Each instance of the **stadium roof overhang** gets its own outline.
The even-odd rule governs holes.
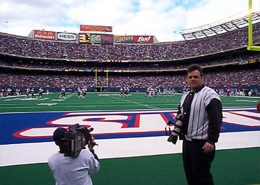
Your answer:
[[[232,31],[238,29],[248,26],[248,15],[243,17],[229,21],[222,21],[212,24],[210,24],[202,26],[196,28],[188,29],[181,31],[180,33],[183,37],[186,40],[190,40],[208,37],[224,33]],[[253,12],[252,15],[252,23],[254,24],[258,22],[260,22],[260,11],[258,12]]]

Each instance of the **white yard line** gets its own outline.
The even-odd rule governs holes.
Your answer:
[[[139,156],[146,156],[168,154],[180,153],[181,149],[182,141],[178,141],[176,145],[173,144],[166,141],[168,136],[160,136],[158,137],[149,137],[129,138],[109,139],[105,139],[95,140],[100,146],[96,146],[95,150],[98,155],[100,159],[113,158],[119,158]],[[46,163],[49,156],[58,151],[58,147],[52,142],[43,142],[41,143],[11,144],[7,145],[0,145],[0,166],[5,166],[18,165],[40,163]],[[260,131],[252,131],[248,132],[237,132],[221,133],[219,141],[216,146],[218,150],[234,149],[245,148],[260,147]]]
[[[133,101],[126,99],[128,97],[122,97],[120,98],[116,97],[112,97],[119,100],[122,100],[126,102],[133,103],[142,107],[145,107],[151,109],[159,109],[157,108],[156,107],[145,104],[143,104]]]

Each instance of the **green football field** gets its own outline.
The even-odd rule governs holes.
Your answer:
[[[34,98],[17,97],[3,98],[0,99],[0,113],[17,112],[35,112],[58,111],[89,111],[112,110],[154,110],[177,109],[181,95],[177,94],[171,96],[163,95],[151,98],[145,96],[144,93],[133,93],[128,97],[119,97],[117,93],[88,93],[85,98],[78,98],[75,93],[67,93],[65,99],[59,98],[59,94],[44,94],[42,98],[37,99],[36,95]],[[168,154],[166,155],[161,155],[121,158],[107,159],[100,159],[101,169],[99,173],[92,175],[93,184],[96,185],[179,185],[185,185],[186,181],[182,165],[181,154]],[[253,147],[253,148],[218,150],[214,161],[212,165],[212,173],[215,181],[215,185],[245,185],[260,184],[260,147]],[[0,167],[0,185],[42,185],[55,184],[51,173],[46,163],[38,163],[40,164],[18,165]],[[222,96],[223,108],[245,108],[256,107],[256,103],[260,101],[260,97],[230,97]],[[16,157],[21,157],[18,152]],[[140,145],[140,150],[143,148]]]
[[[118,93],[89,93],[83,98],[78,98],[76,93],[67,93],[65,99],[59,98],[59,94],[55,94],[43,95],[43,97],[38,99],[36,94],[33,98],[25,98],[25,96],[18,97],[2,98],[0,100],[0,112],[32,112],[55,111],[87,111],[94,110],[98,111],[103,110],[149,110],[153,109],[157,110],[162,109],[176,109],[178,105],[181,96],[180,94],[168,95],[160,95],[156,97],[148,97],[143,93],[133,93],[127,97],[120,97]],[[221,96],[223,107],[256,107],[256,103],[260,100],[260,97],[243,97]]]

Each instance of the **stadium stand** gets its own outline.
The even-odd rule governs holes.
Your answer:
[[[198,63],[204,67],[206,74],[205,83],[211,87],[224,88],[231,86],[238,89],[243,88],[260,90],[260,52],[247,51],[247,27],[242,27],[231,31],[216,35],[197,39],[171,42],[148,44],[112,44],[114,45],[80,44],[75,42],[53,41],[41,40],[2,33],[0,33],[0,41],[1,45],[0,50],[0,86],[2,89],[19,87],[24,89],[28,87],[60,88],[62,86],[69,88],[75,88],[79,86],[84,86],[91,87],[94,92],[96,86],[105,87],[109,87],[111,91],[117,91],[119,87],[125,84],[134,91],[138,90],[143,90],[149,86],[168,88],[176,88],[181,89],[186,86],[185,79],[185,68],[192,63]],[[255,45],[260,45],[260,23],[255,23],[253,32]],[[106,78],[109,78],[108,84]]]
[[[75,43],[35,40],[29,38],[10,35],[2,33],[0,35],[1,43],[0,54],[13,55],[24,57],[41,58],[45,57],[49,59],[73,59],[96,60],[132,60],[136,61],[145,60],[177,60],[192,57],[196,57],[218,53],[230,50],[245,48],[247,44],[247,28],[242,28],[240,29],[211,37],[187,41],[183,41],[168,43],[160,43],[152,45],[143,45],[139,44],[133,45],[124,45],[120,44],[110,45],[84,45]],[[255,38],[259,37],[260,23],[257,23],[253,33]]]

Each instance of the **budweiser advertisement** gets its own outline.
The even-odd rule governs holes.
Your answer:
[[[115,35],[115,40],[114,38],[115,43],[134,43],[145,44],[149,44],[154,43],[154,36],[148,35],[141,35],[137,36],[133,35]]]
[[[39,30],[34,30],[33,33],[33,37],[36,39],[51,40],[56,40],[56,32],[51,31]]]
[[[80,31],[84,31],[97,32],[112,32],[112,26],[106,26],[90,25],[80,25]]]

